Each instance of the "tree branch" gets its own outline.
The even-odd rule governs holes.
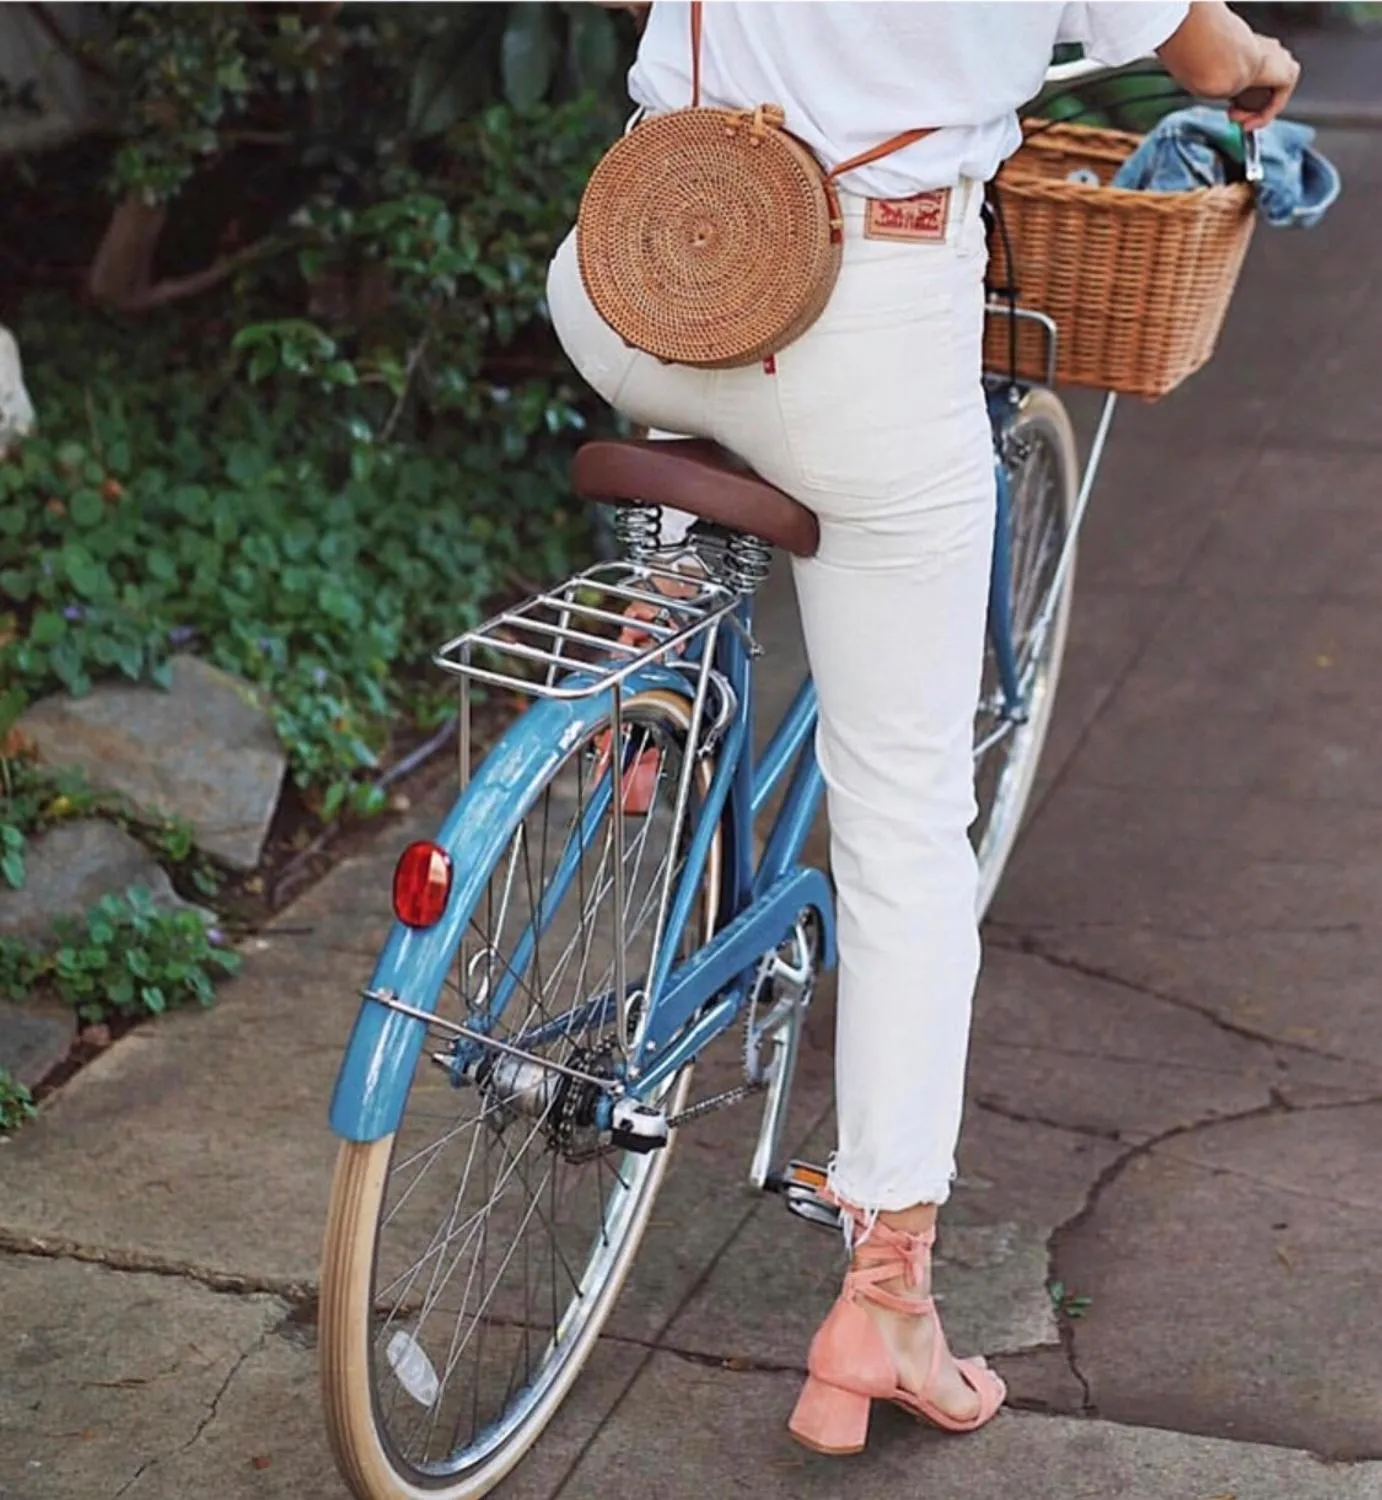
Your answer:
[[[107,82],[113,81],[115,75],[97,56],[86,51],[65,33],[51,13],[48,5],[30,0],[26,8],[35,22],[57,49],[80,67]]]
[[[415,375],[424,356],[430,337],[430,330],[423,333],[416,345],[410,351],[405,369],[403,385],[393,407],[380,433],[379,440],[382,444],[390,439],[402,414],[413,384]]]
[[[112,304],[118,311],[141,312],[208,291],[248,264],[263,258],[281,248],[279,240],[266,237],[220,258],[198,271],[178,277],[168,278],[134,292]]]

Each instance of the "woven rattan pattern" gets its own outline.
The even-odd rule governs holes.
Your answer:
[[[808,149],[780,128],[781,113],[771,108],[743,113],[696,107],[644,120],[604,156],[587,185],[578,220],[577,257],[588,295],[601,315],[630,345],[666,361],[708,367],[729,367],[754,363],[785,347],[809,327],[823,310],[838,276],[841,254],[837,204],[818,164]]]
[[[1059,331],[1057,377],[1061,382],[1153,398],[1166,394],[1206,362],[1214,350],[1255,224],[1250,188],[1243,184],[1173,193],[1121,190],[1106,185],[1140,141],[1134,134],[1031,121],[1026,143],[999,176],[996,189],[1013,247],[1019,303],[1053,317]],[[1018,324],[1018,373],[1033,380],[1046,377],[1046,338],[1038,326]],[[995,316],[987,329],[986,360],[994,369],[1008,368],[1008,319]],[[1005,286],[1009,274],[1000,234],[995,236],[993,282]],[[1075,169],[1093,169],[1102,186],[1064,180]]]

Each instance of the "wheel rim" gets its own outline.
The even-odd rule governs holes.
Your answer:
[[[375,1427],[392,1464],[415,1485],[440,1488],[510,1461],[515,1438],[527,1427],[539,1428],[559,1387],[599,1331],[665,1167],[666,1151],[644,1156],[597,1154],[589,1109],[597,1090],[568,1078],[524,1089],[497,1074],[457,1089],[447,1071],[424,1056],[394,1146],[379,1215],[374,1257],[370,1385]],[[509,992],[492,1035],[581,1072],[603,1073],[614,1055],[612,1006],[607,998],[613,973],[611,797],[603,747],[593,738],[567,759],[522,820],[472,916],[465,945],[440,1010],[473,1024]],[[672,836],[672,810],[682,766],[681,741],[663,708],[629,703],[627,767],[643,767],[649,812],[625,818],[628,974],[643,974],[668,872],[679,870],[687,840]],[[700,924],[687,924],[689,946],[707,938],[718,895],[718,841],[708,866]],[[667,1085],[666,1100],[675,1110],[689,1083],[689,1070]],[[563,892],[554,892],[553,873],[572,864],[576,867]],[[696,768],[700,792],[709,783],[708,761]],[[537,934],[525,950],[523,932]]]
[[[1039,636],[1034,631],[1048,605],[1067,531],[1070,500],[1070,457],[1061,432],[1043,415],[1021,417],[1004,440],[1003,457],[1009,477],[1011,530],[1010,579],[1015,657],[1027,715],[1020,723],[1004,716],[1004,696],[994,644],[987,640],[975,732],[975,785],[978,814],[970,833],[979,866],[980,914],[991,900],[1022,819],[1051,710],[1073,575],[1067,570],[1060,599]]]

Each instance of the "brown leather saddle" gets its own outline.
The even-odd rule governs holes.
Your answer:
[[[644,503],[673,507],[714,524],[754,536],[799,557],[813,557],[819,546],[819,521],[812,511],[758,476],[724,448],[702,439],[597,441],[584,445],[575,456],[572,473],[575,492],[588,501],[618,505]]]

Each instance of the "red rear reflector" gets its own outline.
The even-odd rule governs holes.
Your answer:
[[[433,926],[444,912],[452,884],[453,868],[450,856],[437,845],[429,842],[417,842],[405,849],[396,867],[393,885],[393,908],[398,920],[414,929]]]

